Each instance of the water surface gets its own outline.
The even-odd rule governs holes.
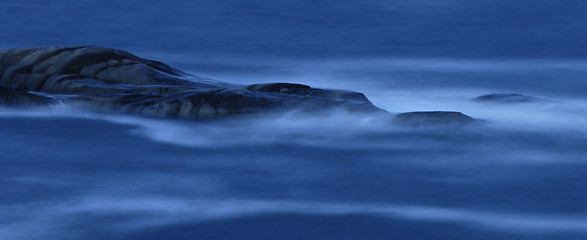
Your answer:
[[[391,125],[388,119],[336,112],[318,116],[302,116],[297,113],[218,121],[189,121],[94,113],[68,106],[34,109],[0,107],[0,239],[407,239],[585,239],[587,235],[587,187],[587,141],[585,83],[587,76],[585,40],[584,1],[425,1],[220,1],[51,1],[26,0],[0,2],[0,48],[60,45],[94,45],[126,49],[142,57],[158,60],[195,74],[235,83],[294,82],[320,87],[362,91],[375,105],[394,113],[409,111],[460,111],[489,123],[478,127],[405,129]],[[527,94],[551,100],[527,104],[495,104],[470,101],[476,96],[495,92]]]

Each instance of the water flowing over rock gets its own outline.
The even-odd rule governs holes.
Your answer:
[[[199,119],[221,117],[231,115],[255,114],[269,111],[292,110],[316,111],[335,110],[343,110],[351,112],[386,112],[374,106],[362,93],[349,91],[317,89],[306,85],[289,83],[276,83],[245,85],[232,84],[200,77],[186,73],[159,62],[141,58],[125,51],[99,47],[45,47],[37,48],[0,50],[0,102],[4,104],[26,106],[61,103],[76,105],[93,110],[128,113],[162,117],[175,117]]]

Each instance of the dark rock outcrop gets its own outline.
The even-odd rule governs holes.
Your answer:
[[[386,118],[393,115],[376,107],[361,93],[349,91],[318,89],[302,84],[288,83],[270,83],[247,85],[232,84],[204,78],[186,73],[159,62],[138,57],[126,51],[99,47],[46,47],[40,48],[0,50],[0,103],[9,105],[28,106],[48,105],[62,103],[99,111],[125,113],[162,117],[174,117],[194,119],[215,118],[236,115],[253,115],[258,113],[297,110],[308,113],[322,113],[330,110],[366,113],[381,113]],[[404,126],[421,126],[462,125],[471,123],[477,120],[458,112],[412,112],[399,114],[393,119],[393,123]]]
[[[216,81],[188,74],[159,62],[141,58],[125,51],[99,47],[47,47],[41,48],[0,50],[0,102],[5,104],[27,106],[61,103],[79,105],[94,110],[128,113],[163,117],[200,118],[211,118],[232,115],[254,114],[263,112],[298,109],[311,112],[332,109],[356,112],[385,112],[372,104],[363,94],[349,91],[316,89],[306,85],[287,83],[254,84],[246,86]]]
[[[393,119],[393,123],[401,126],[414,127],[439,126],[462,126],[472,124],[480,121],[471,117],[460,112],[438,111],[430,111],[428,112],[411,112],[403,113],[396,115]]]
[[[548,101],[548,100],[531,96],[527,96],[519,94],[486,94],[488,95],[483,95],[475,98],[472,100],[479,102],[483,102],[504,103],[526,103],[543,102]]]

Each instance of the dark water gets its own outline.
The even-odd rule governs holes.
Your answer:
[[[90,113],[67,106],[24,110],[0,107],[0,239],[10,239],[435,239],[587,239],[587,151],[586,102],[587,54],[584,12],[587,2],[575,0],[542,1],[437,1],[427,0],[399,1],[51,1],[25,0],[0,2],[0,48],[58,45],[96,45],[126,49],[143,57],[156,59],[195,74],[238,83],[275,82],[298,82],[326,88],[350,89],[364,92],[376,105],[389,111],[444,110],[459,111],[490,121],[486,126],[460,129],[401,129],[374,117],[333,113],[325,117],[303,117],[293,113],[279,116],[206,122],[193,122]],[[496,92],[516,92],[554,100],[530,104],[480,104],[469,100],[479,95]]]
[[[57,0],[51,2],[35,0],[3,1],[0,12],[3,22],[0,28],[5,47],[41,45],[106,45],[138,52],[161,51],[165,53],[190,53],[199,57],[225,55],[247,56],[251,55],[312,58],[318,57],[377,56],[388,57],[392,56],[489,57],[544,57],[583,58],[587,52],[587,37],[584,11],[587,7],[587,2],[579,0],[475,0],[455,0],[439,2],[434,0],[386,1],[367,0],[363,1],[289,0],[274,1],[260,0],[241,1],[237,0],[212,1],[202,0],[184,1],[180,0],[158,1],[127,0],[79,1]]]

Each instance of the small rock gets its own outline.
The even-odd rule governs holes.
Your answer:
[[[479,121],[471,117],[460,112],[442,111],[426,111],[422,112],[412,112],[402,113],[395,116],[392,121],[395,124],[402,126],[415,127],[438,126],[461,126],[471,124]]]
[[[472,100],[479,102],[484,102],[505,103],[528,103],[537,102],[548,101],[545,99],[543,99],[531,96],[527,96],[519,94],[486,94],[488,95],[483,95],[475,98]]]

